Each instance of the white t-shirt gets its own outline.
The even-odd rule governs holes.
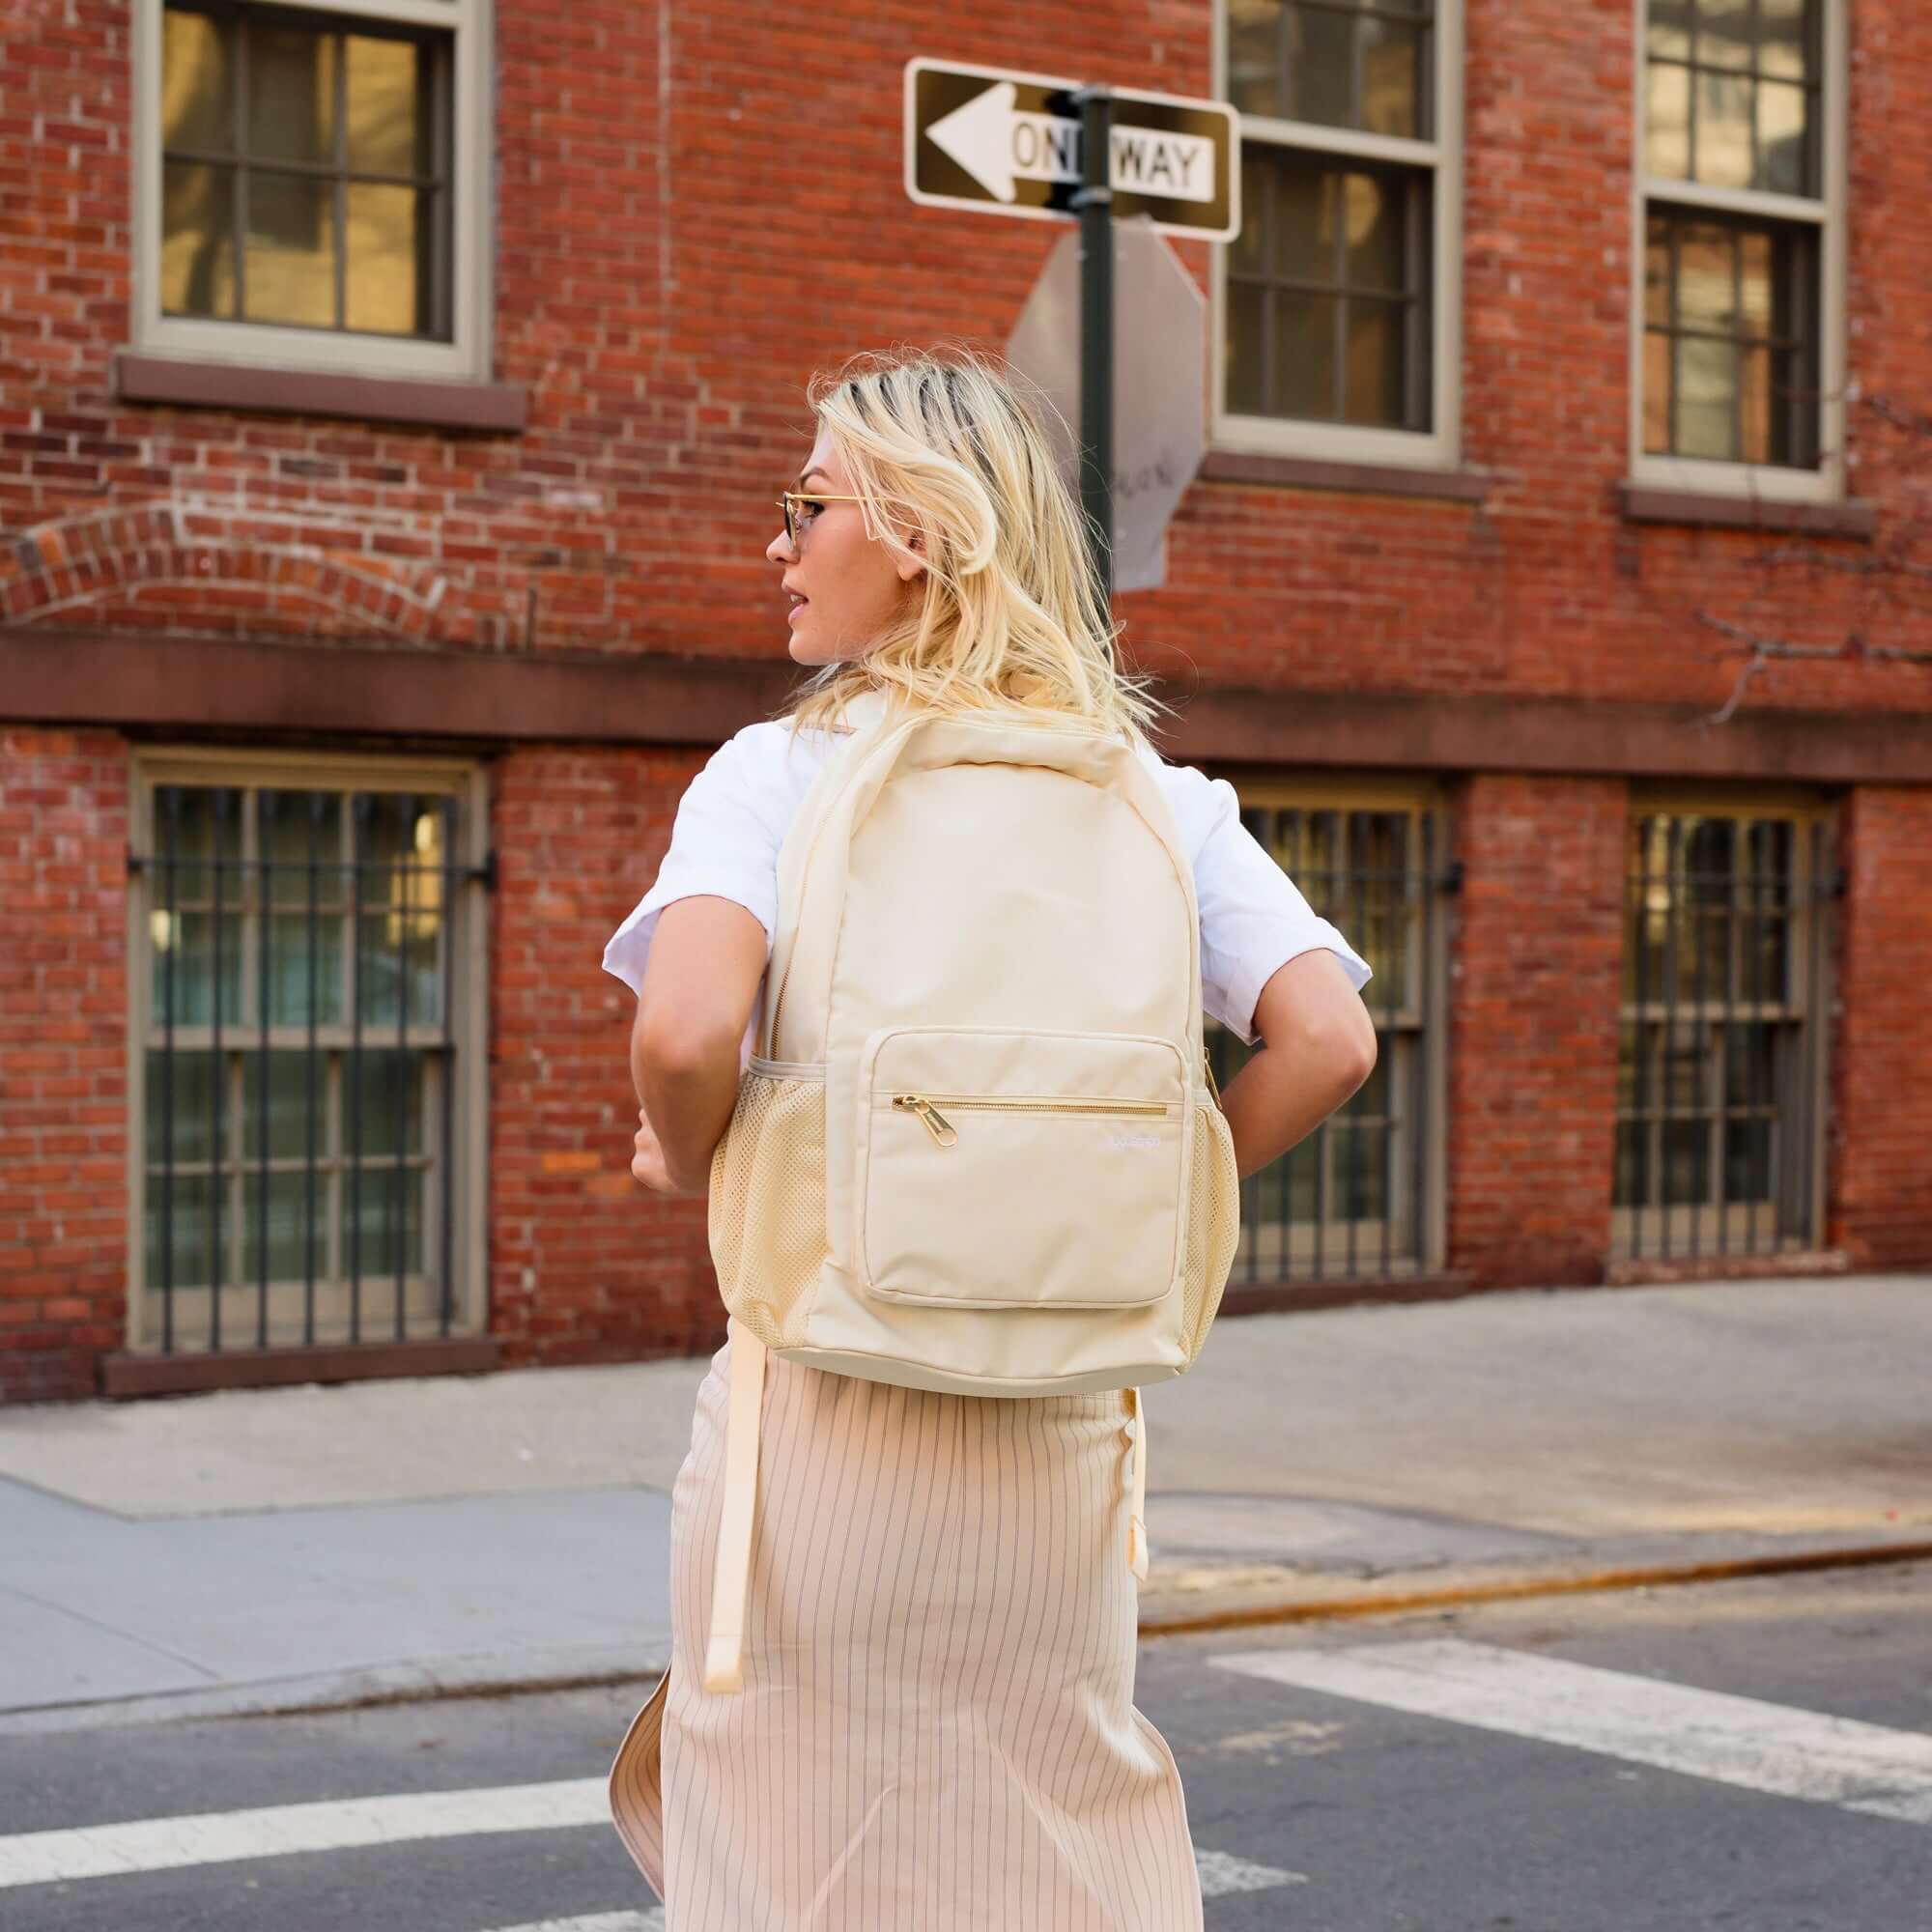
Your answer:
[[[749,724],[719,748],[684,792],[676,811],[671,840],[654,884],[604,948],[603,967],[637,993],[642,988],[646,955],[659,912],[679,897],[720,895],[747,907],[764,926],[768,963],[778,916],[778,859],[788,826],[838,735],[817,729],[795,733],[784,720]],[[1330,923],[1315,915],[1296,886],[1240,821],[1237,794],[1226,780],[1210,780],[1197,768],[1171,764],[1150,748],[1140,754],[1160,780],[1192,861],[1199,916],[1204,1009],[1250,1045],[1255,1041],[1254,1009],[1260,992],[1280,965],[1305,952],[1323,948],[1335,953],[1358,990],[1372,971]],[[754,1010],[740,1058],[750,1056],[762,1017]]]

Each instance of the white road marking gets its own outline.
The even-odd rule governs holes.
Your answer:
[[[502,1932],[665,1932],[666,1922],[663,1908],[655,1908],[647,1912],[618,1911],[563,1918],[550,1918],[502,1929]]]
[[[351,1799],[43,1832],[0,1838],[0,1889],[194,1866],[207,1863],[401,1843],[436,1838],[610,1824],[608,1780],[595,1777],[526,1785]]]
[[[46,1831],[0,1838],[0,1889],[307,1853],[320,1853],[469,1835],[610,1825],[607,1779],[599,1777],[503,1787],[390,1795]],[[1225,1853],[1196,1850],[1204,1893],[1208,1896],[1305,1882],[1303,1875],[1244,1861]],[[507,1932],[663,1932],[663,1912],[623,1911],[531,1922]]]
[[[1196,1858],[1204,1899],[1234,1893],[1254,1891],[1308,1882],[1305,1874],[1254,1863],[1224,1853],[1205,1850],[1196,1846]]]
[[[1932,1824],[1932,1737],[1507,1649],[1450,1639],[1359,1645],[1342,1650],[1289,1649],[1221,1655],[1212,1662],[1237,1673],[1495,1732],[1541,1740],[1743,1788],[1917,1824]]]

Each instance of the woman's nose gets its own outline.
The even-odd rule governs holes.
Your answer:
[[[788,560],[792,555],[792,549],[788,535],[781,529],[767,547],[765,554],[769,561],[781,562]]]

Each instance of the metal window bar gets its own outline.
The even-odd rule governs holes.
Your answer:
[[[1242,1234],[1230,1280],[1238,1284],[1309,1283],[1409,1275],[1432,1263],[1431,1178],[1435,1122],[1432,1018],[1441,926],[1434,899],[1455,880],[1435,875],[1440,841],[1433,813],[1427,809],[1256,807],[1242,812],[1249,831],[1283,863],[1317,914],[1332,919],[1376,973],[1366,991],[1382,1043],[1377,1074],[1341,1111],[1273,1163],[1242,1180]],[[1211,1020],[1207,1028],[1208,1049],[1218,1081],[1230,1081],[1252,1050]]]
[[[247,1334],[255,1347],[362,1339],[364,1239],[384,1249],[364,1213],[388,1212],[394,1271],[393,1335],[452,1332],[457,1321],[455,1223],[457,921],[465,917],[461,894],[492,879],[492,867],[459,864],[456,798],[313,790],[302,796],[248,787],[157,784],[149,813],[158,851],[129,854],[130,872],[150,880],[159,918],[147,925],[160,957],[151,963],[143,1165],[148,1254],[141,1334],[163,1353],[221,1350]],[[394,1144],[388,1162],[367,1149],[364,1092],[373,1057],[365,1038],[384,991],[371,980],[364,922],[387,917],[395,933]],[[374,852],[368,832],[379,802],[398,816],[395,853]],[[300,1129],[277,1108],[277,1088],[299,1054]],[[434,939],[425,984],[440,1012],[418,1013],[412,955]],[[353,924],[339,939],[333,989],[323,979],[324,940],[331,920]],[[362,1167],[388,1168],[389,1199],[363,1185]],[[184,1320],[184,1295],[208,1289],[205,1321]],[[184,1069],[197,1136],[183,1143]],[[301,1215],[298,1249],[277,1221]],[[325,880],[340,882],[334,904],[324,904]],[[386,897],[364,891],[379,876]],[[337,849],[324,849],[332,821]]]
[[[1774,813],[1657,811],[1634,815],[1627,869],[1625,1002],[1619,1029],[1619,1153],[1612,1183],[1615,1249],[1625,1258],[1695,1261],[1775,1253],[1810,1246],[1818,1236],[1818,1129],[1826,1039],[1824,993],[1829,898],[1836,886],[1828,827]]]

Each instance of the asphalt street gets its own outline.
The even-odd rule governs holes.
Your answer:
[[[1932,1932],[1932,1567],[1923,1564],[1151,1640],[1143,1644],[1139,1703],[1169,1739],[1182,1769],[1211,1932]],[[218,1932],[270,1926],[297,1932],[652,1932],[663,1923],[601,1815],[601,1776],[643,1685],[287,1717],[125,1725],[0,1738],[0,1923],[10,1932]]]

